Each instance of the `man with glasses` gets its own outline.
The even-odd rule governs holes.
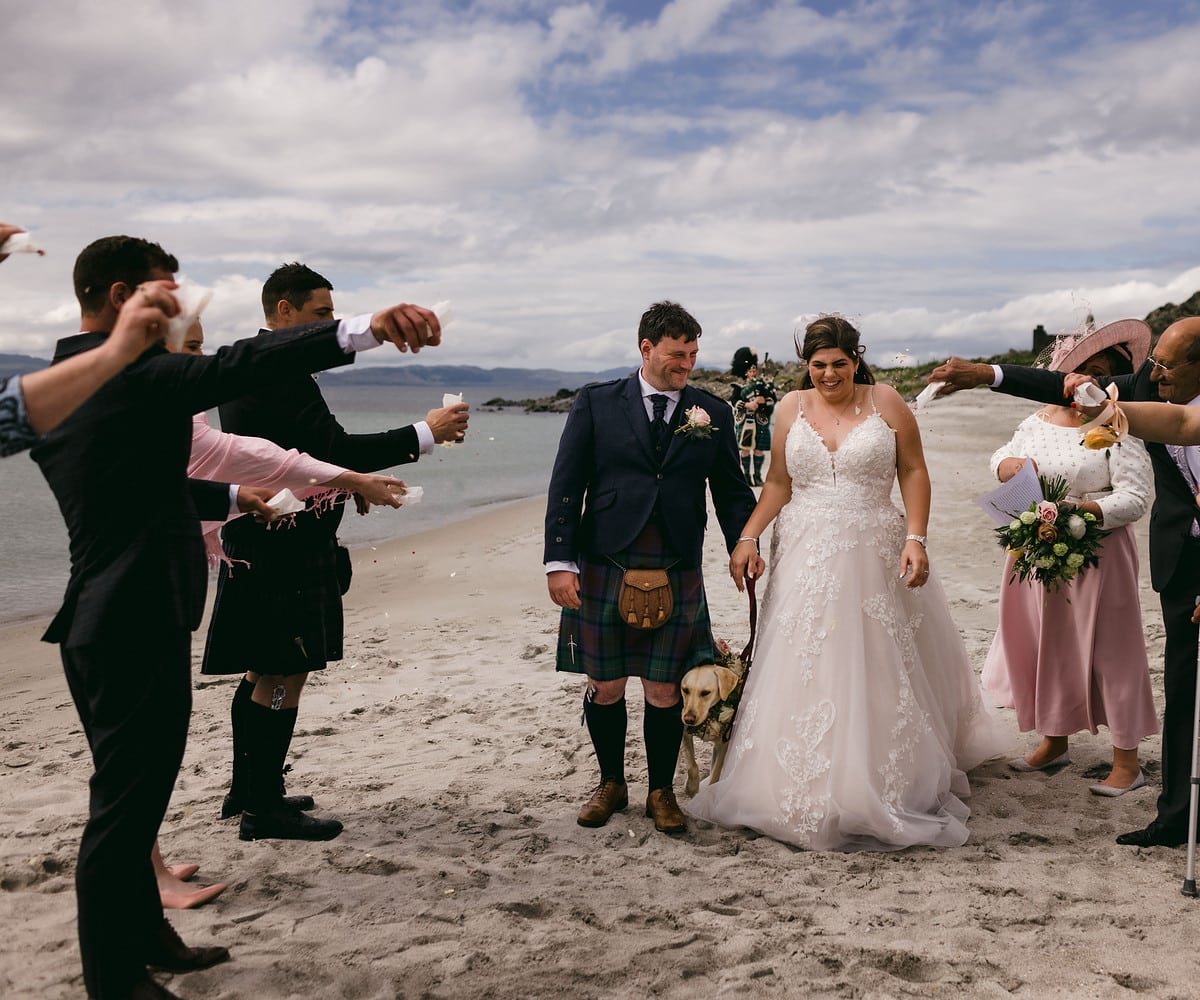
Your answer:
[[[1164,713],[1162,731],[1162,785],[1155,819],[1142,829],[1118,835],[1117,843],[1134,846],[1179,846],[1187,840],[1192,730],[1196,685],[1198,627],[1192,618],[1200,588],[1200,527],[1196,497],[1200,492],[1200,448],[1146,443],[1154,470],[1156,498],[1151,513],[1149,542],[1152,585],[1159,595],[1166,636],[1164,655]],[[1200,317],[1189,317],[1172,324],[1161,336],[1152,354],[1134,374],[1098,379],[1100,385],[1116,384],[1121,399],[1132,401],[1162,401],[1185,405],[1200,405]],[[1064,405],[1064,373],[1011,365],[976,364],[953,357],[930,373],[929,382],[946,381],[942,394],[984,385],[1005,393],[1055,405]]]

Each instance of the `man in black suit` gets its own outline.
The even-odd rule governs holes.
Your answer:
[[[71,571],[65,598],[43,639],[60,644],[65,673],[94,759],[89,818],[82,837],[76,877],[80,942],[86,989],[94,1000],[173,996],[147,976],[147,966],[177,971],[202,968],[229,957],[225,948],[188,949],[165,921],[149,856],[182,760],[191,705],[190,635],[202,615],[208,572],[199,519],[227,518],[235,490],[227,484],[189,482],[186,471],[191,447],[192,416],[263,381],[347,364],[355,351],[392,339],[402,351],[438,343],[440,331],[434,314],[415,306],[401,306],[342,324],[327,323],[239,342],[207,357],[168,353],[161,344],[150,348],[45,437],[32,451],[60,506],[70,537]],[[54,363],[102,346],[122,306],[133,297],[152,299],[171,284],[144,286],[143,282],[170,281],[178,265],[158,244],[120,235],[99,240],[85,248],[75,263],[74,280],[84,332],[58,342]]]
[[[242,814],[239,835],[243,840],[270,838],[328,840],[342,832],[341,822],[305,815],[315,804],[311,796],[283,796],[282,773],[297,719],[300,696],[309,673],[342,658],[343,630],[342,596],[349,584],[349,555],[336,541],[344,506],[339,502],[332,510],[312,509],[299,513],[288,530],[269,530],[246,519],[223,529],[225,551],[231,560],[243,560],[250,565],[222,566],[202,669],[205,674],[245,673],[232,699],[233,778],[222,808],[222,818]],[[423,422],[379,433],[350,434],[336,421],[313,378],[302,376],[259,388],[220,407],[221,428],[230,433],[259,437],[358,472],[371,472],[415,461],[438,442],[463,440],[468,420],[466,403],[431,410]],[[268,331],[304,323],[333,320],[332,283],[305,265],[294,263],[280,266],[264,283],[262,302]]]
[[[83,356],[34,372],[0,380],[0,458],[33,447],[39,435],[55,427],[110,378],[137,358],[152,343],[162,338],[168,317],[177,307],[166,289],[148,289],[146,295],[133,297],[122,309],[110,335],[103,345]],[[0,247],[12,235],[25,232],[18,227],[0,223]]]
[[[600,781],[576,820],[581,826],[598,827],[628,803],[624,758],[627,718],[624,694],[628,676],[640,676],[645,696],[644,733],[649,780],[646,810],[660,832],[677,833],[687,829],[672,788],[683,729],[678,681],[688,669],[715,657],[701,570],[703,538],[707,519],[706,484],[730,552],[756,503],[739,467],[731,410],[724,400],[686,384],[698,354],[699,323],[677,303],[661,301],[643,314],[637,335],[643,364],[638,375],[581,389],[564,427],[549,487],[544,553],[550,597],[562,608],[557,669],[588,674],[584,711],[600,770]],[[660,627],[643,631],[626,623],[616,609],[623,569],[667,568],[674,599],[673,613]]]
[[[1155,475],[1155,501],[1151,512],[1149,542],[1152,585],[1159,595],[1166,636],[1164,655],[1164,711],[1162,733],[1162,788],[1157,803],[1157,816],[1144,828],[1119,835],[1117,843],[1135,846],[1178,846],[1186,842],[1190,789],[1191,744],[1197,668],[1197,625],[1192,619],[1200,584],[1200,529],[1196,496],[1182,463],[1186,458],[1182,449],[1146,442]],[[1133,374],[1098,380],[1101,385],[1117,384],[1120,398],[1132,401],[1164,401],[1188,406],[1200,397],[1200,318],[1187,318],[1173,324],[1161,335],[1151,357]],[[945,381],[949,392],[985,384],[1002,392],[1055,405],[1064,405],[1063,373],[1017,366],[975,364],[953,357],[930,373],[929,382]]]

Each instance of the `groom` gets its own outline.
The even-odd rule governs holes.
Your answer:
[[[1196,469],[1200,469],[1200,448],[1179,448],[1146,442],[1154,473],[1155,499],[1150,518],[1149,544],[1152,585],[1159,595],[1166,636],[1164,655],[1164,712],[1162,730],[1162,786],[1155,818],[1144,828],[1119,835],[1116,843],[1139,847],[1183,845],[1187,840],[1192,730],[1196,684],[1197,624],[1192,618],[1200,588],[1200,525],[1198,521]],[[1200,405],[1200,317],[1180,319],[1165,330],[1151,355],[1134,374],[1098,380],[1102,385],[1116,383],[1120,398],[1132,401],[1162,401],[1184,405]],[[949,383],[942,393],[984,385],[1005,393],[1057,405],[1065,404],[1062,373],[1005,365],[976,364],[953,357],[932,372],[928,381]],[[1125,320],[1110,327],[1141,321]]]
[[[728,550],[734,547],[756,501],[739,468],[732,414],[726,401],[686,384],[697,357],[701,326],[679,304],[667,301],[653,304],[642,316],[637,336],[643,365],[637,375],[581,389],[565,424],[550,483],[545,528],[545,559],[549,594],[562,610],[556,669],[589,676],[584,712],[600,771],[600,781],[578,816],[579,825],[597,828],[629,803],[623,763],[627,723],[625,690],[628,677],[640,677],[645,698],[644,733],[649,782],[646,812],[661,833],[682,833],[687,827],[672,788],[683,729],[679,681],[688,668],[713,660],[714,652],[701,569],[709,487]],[[673,596],[673,611],[660,628],[644,629],[627,623],[618,610],[618,595],[625,569],[666,569]]]

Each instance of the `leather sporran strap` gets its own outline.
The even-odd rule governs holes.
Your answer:
[[[748,576],[744,579],[749,597],[749,610],[750,632],[748,641],[741,655],[742,662],[746,665],[746,674],[748,675],[750,665],[752,661],[753,648],[755,643],[758,611],[755,589],[756,580]]]

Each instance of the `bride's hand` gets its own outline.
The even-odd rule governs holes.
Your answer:
[[[929,562],[925,547],[915,540],[906,541],[900,560],[900,579],[907,577],[906,588],[911,590],[919,588],[927,582],[929,574]]]
[[[757,578],[765,564],[757,552],[757,546],[750,548],[755,544],[752,539],[746,539],[738,542],[730,556],[729,565],[729,572],[739,592],[744,590],[744,581],[747,575]]]

